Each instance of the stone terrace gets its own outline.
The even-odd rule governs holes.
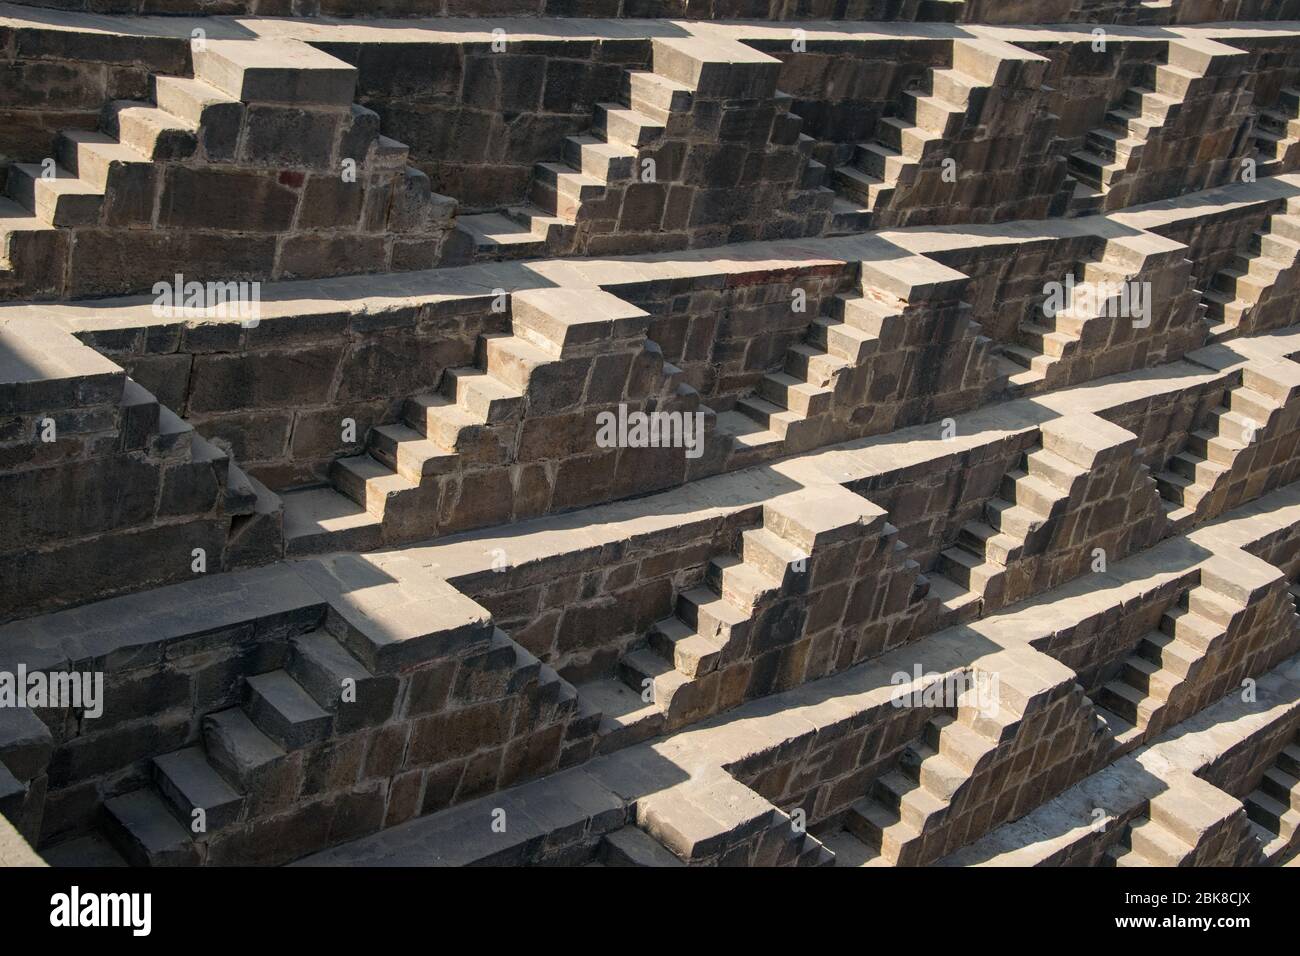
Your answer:
[[[208,17],[206,4],[0,5],[0,676],[103,675],[103,696],[0,708],[0,862],[10,865],[1247,866],[1293,862],[1300,847],[1300,117],[1300,5],[1233,0],[913,0],[826,4],[636,2],[352,5],[248,0]]]

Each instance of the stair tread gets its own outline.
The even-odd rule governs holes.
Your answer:
[[[329,714],[315,701],[305,689],[284,670],[277,670],[247,678],[247,683],[258,695],[288,720],[294,723],[328,718]]]
[[[315,488],[286,492],[281,496],[284,504],[284,532],[286,539],[294,538],[326,532],[334,533],[380,525],[380,520],[371,514],[363,507],[332,488]]]

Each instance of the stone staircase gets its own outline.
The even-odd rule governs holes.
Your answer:
[[[333,614],[321,628],[292,638],[283,668],[244,678],[244,704],[204,716],[198,743],[152,759],[152,784],[105,801],[102,827],[110,843],[133,865],[166,866],[199,864],[205,861],[204,845],[234,828],[247,828],[274,816],[303,808],[312,798],[308,783],[297,784],[304,766],[328,751],[333,740],[389,722],[399,704],[399,681],[385,664],[377,675],[353,653],[365,653],[358,643],[375,641]],[[481,656],[512,660],[502,685],[504,693],[556,697],[574,693],[568,684],[497,630],[492,631]]]
[[[990,59],[975,45],[958,41],[954,43],[952,67],[929,70],[923,90],[906,90],[897,115],[880,119],[874,139],[855,146],[851,161],[833,169],[832,184],[839,197],[833,207],[832,234],[860,232],[874,228],[880,210],[889,206],[896,192],[903,191],[915,178],[922,163],[937,160],[946,140],[953,136],[966,120],[972,95],[995,87],[998,62]]]
[[[1119,747],[1128,750],[1162,727],[1161,713],[1182,684],[1195,677],[1207,655],[1217,651],[1227,639],[1227,624],[1245,607],[1202,584],[1183,595],[1177,604],[1164,612],[1157,629],[1144,636],[1133,653],[1124,660],[1116,676],[1102,686],[1096,696],[1097,710],[1110,728]]]
[[[897,346],[903,336],[898,326],[904,321],[907,302],[875,283],[876,268],[864,263],[859,292],[837,294],[832,301],[829,314],[814,319],[804,340],[788,348],[782,370],[768,373],[761,379],[757,393],[738,400],[734,411],[717,415],[719,432],[730,434],[738,445],[756,450],[779,449],[781,453],[797,452],[829,442],[838,380],[846,371],[859,366],[885,349]]]
[[[924,839],[930,822],[945,815],[958,789],[968,782],[998,747],[1003,725],[974,707],[959,703],[955,715],[941,713],[927,721],[921,735],[903,748],[897,766],[874,781],[871,791],[852,806],[844,819],[845,828],[873,853],[856,864],[911,866],[931,862],[923,857]],[[1008,709],[1001,716],[1011,715]]]
[[[1262,845],[1265,859],[1270,862],[1278,861],[1297,845],[1297,838],[1300,833],[1300,736],[1296,736],[1278,755],[1274,762],[1265,772],[1258,787],[1243,799],[1252,829]]]
[[[484,259],[518,258],[562,251],[570,246],[582,207],[607,199],[611,185],[635,182],[643,173],[642,162],[647,148],[664,138],[669,118],[689,112],[693,90],[686,85],[652,71],[625,71],[621,103],[598,103],[590,132],[565,138],[562,163],[537,163],[532,181],[529,205],[507,208],[504,212],[460,217],[457,227],[472,238],[476,257]]]
[[[1073,484],[1086,473],[1084,469],[1039,445],[1023,454],[1019,466],[1003,476],[998,492],[983,505],[982,518],[964,524],[953,546],[942,551],[935,572],[928,573],[931,595],[940,600],[942,626],[970,619],[1002,604],[1002,578],[1021,557],[1042,548],[1046,528],[1067,504]]]
[[[1257,175],[1274,175],[1290,171],[1294,166],[1296,149],[1300,144],[1300,89],[1289,87],[1281,90],[1276,109],[1261,108],[1258,113],[1254,132],[1256,168]]]
[[[1077,213],[1095,212],[1113,187],[1139,166],[1143,151],[1149,139],[1167,123],[1172,113],[1180,108],[1191,84],[1205,76],[1198,68],[1194,58],[1181,56],[1182,46],[1172,43],[1165,63],[1144,66],[1141,82],[1126,90],[1120,102],[1106,114],[1105,125],[1089,132],[1083,148],[1069,155],[1069,170],[1080,185],[1074,196]]]
[[[57,135],[53,156],[38,164],[13,164],[6,182],[6,197],[0,199],[0,291],[35,296],[139,291],[158,279],[172,279],[163,262],[150,282],[121,280],[120,288],[105,287],[102,258],[111,253],[132,263],[164,249],[179,270],[201,275],[215,271],[217,249],[195,252],[205,241],[220,247],[213,235],[337,231],[346,233],[404,231],[384,208],[360,216],[364,199],[353,206],[336,196],[341,158],[353,159],[359,168],[354,189],[360,194],[386,175],[424,186],[424,204],[430,203],[427,177],[406,165],[408,147],[378,134],[379,116],[352,103],[356,70],[338,60],[295,41],[210,41],[193,55],[194,77],[152,75],[152,101],[115,100],[104,107],[99,130],[69,129]],[[299,275],[311,270],[306,258],[269,245],[267,260],[245,270],[232,263],[220,277]],[[315,123],[313,135],[292,135],[275,124],[292,125],[294,109]],[[295,219],[287,185],[300,190],[313,208]],[[308,169],[328,171],[329,185],[307,180]],[[195,176],[198,170],[225,177],[220,187]],[[148,270],[148,262],[125,271]],[[405,211],[413,222],[424,217]]]
[[[1261,229],[1252,235],[1248,248],[1234,257],[1230,264],[1215,275],[1203,295],[1211,340],[1215,341],[1230,337],[1249,324],[1252,313],[1264,299],[1275,293],[1273,288],[1279,277],[1295,268],[1300,248],[1300,203],[1293,199],[1287,201],[1286,211],[1272,214]]]
[[[1274,388],[1269,379],[1248,369],[1245,383],[1227,391],[1223,404],[1211,410],[1207,422],[1189,434],[1186,446],[1170,460],[1166,469],[1154,476],[1168,520],[1175,529],[1184,529],[1204,512],[1223,479],[1230,474],[1239,455],[1255,444],[1261,433],[1282,407],[1282,403],[1264,390]]]
[[[811,555],[796,534],[765,525],[743,532],[740,555],[717,556],[708,563],[703,584],[677,594],[675,615],[655,623],[643,646],[636,647],[619,659],[617,676],[578,685],[579,697],[600,714],[599,731],[603,750],[612,750],[648,738],[706,715],[717,692],[717,672],[746,654],[757,609],[807,573]]]
[[[1118,314],[1114,304],[1120,298],[1122,286],[1129,281],[1132,270],[1120,261],[1119,254],[1107,251],[1103,258],[1080,263],[1062,284],[1064,295],[1064,307],[1050,312],[1046,300],[1040,313],[1018,323],[1013,344],[996,346],[996,353],[1010,362],[1004,365],[1009,393],[1017,397],[1025,397],[1065,384],[1065,372],[1084,347],[1085,329],[1090,322],[1102,316]]]
[[[246,678],[244,705],[210,714],[203,719],[201,742],[152,760],[153,785],[107,800],[104,806],[106,836],[133,865],[184,865],[200,862],[195,841],[268,812],[267,795],[276,796],[276,774],[282,774],[291,754],[343,732],[383,722],[392,715],[396,682],[373,676],[331,633],[323,629],[293,638],[285,668]],[[357,704],[343,704],[344,688],[351,682]]]
[[[442,480],[476,466],[508,466],[518,450],[522,420],[550,405],[578,405],[590,394],[583,387],[601,371],[592,352],[645,351],[644,312],[600,291],[538,290],[514,294],[511,301],[511,332],[480,335],[477,365],[445,370],[438,391],[415,396],[405,401],[400,422],[371,428],[366,454],[339,459],[331,466],[331,487],[291,491],[284,495],[286,553],[299,554],[341,549],[370,550],[382,542],[434,534],[439,521]],[[679,378],[680,370],[663,362],[664,387],[694,394]],[[590,389],[608,391],[611,382],[592,381]],[[590,444],[596,443],[593,423]]]

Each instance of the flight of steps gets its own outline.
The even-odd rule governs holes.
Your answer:
[[[1270,862],[1277,862],[1291,849],[1300,843],[1296,836],[1300,833],[1300,735],[1296,736],[1278,755],[1271,767],[1266,771],[1257,789],[1243,799],[1252,828],[1262,845],[1265,859]]]
[[[286,764],[291,754],[343,735],[385,722],[392,714],[398,685],[392,678],[376,677],[329,631],[321,629],[292,638],[284,668],[245,678],[244,704],[207,715],[203,720],[201,742],[152,760],[153,784],[112,798],[104,803],[103,831],[109,841],[131,865],[193,865],[202,861],[198,845],[218,833],[294,807],[297,791],[286,792]],[[535,681],[539,688],[548,683],[572,696],[572,687],[497,630],[492,633],[489,649],[511,649],[515,655],[510,683],[517,688]],[[196,820],[205,825],[196,831]]]
[[[1004,475],[998,493],[984,504],[982,518],[964,524],[953,547],[942,550],[936,570],[927,574],[931,594],[940,601],[944,626],[968,620],[1001,605],[1001,580],[1010,565],[1037,548],[1039,535],[1068,500],[1072,483],[1085,474],[1084,470],[1040,445],[1023,454],[1018,467]]]
[[[1242,609],[1229,598],[1202,585],[1192,589],[1162,615],[1157,629],[1143,636],[1134,652],[1125,659],[1117,675],[1101,687],[1094,700],[1098,711],[1111,729],[1117,746],[1127,749],[1143,740],[1153,728],[1159,730],[1158,718],[1174,691],[1198,671],[1202,662],[1214,647],[1226,639],[1228,622]]]
[[[24,245],[44,241],[43,258],[66,253],[66,246],[48,245],[52,231],[82,227],[146,227],[154,224],[154,203],[139,203],[140,197],[151,197],[151,165],[200,159],[212,162],[232,162],[237,151],[238,123],[230,123],[230,112],[242,109],[239,91],[258,82],[250,79],[257,71],[220,53],[215,42],[206,53],[194,57],[194,78],[153,75],[153,102],[117,100],[104,107],[99,130],[70,129],[57,134],[53,156],[38,164],[16,163],[9,168],[5,197],[0,199],[0,291],[16,282],[15,260],[31,263],[33,250],[24,251]],[[379,145],[387,160],[399,165],[406,155],[407,147],[381,135]],[[51,288],[62,288],[64,262],[43,261],[40,266],[59,277]],[[320,64],[291,68],[309,80]]]
[[[854,865],[920,865],[932,861],[922,859],[921,852],[929,821],[946,813],[957,790],[970,779],[983,758],[997,747],[1001,726],[972,706],[958,705],[956,717],[941,713],[927,722],[920,737],[904,748],[896,768],[876,778],[870,792],[851,807],[844,821],[846,830],[869,849],[871,855],[853,860]],[[835,840],[828,840],[827,845],[836,850]]]
[[[328,632],[320,630],[293,638],[285,668],[246,678],[244,704],[205,716],[201,743],[153,759],[153,786],[135,790],[105,802],[105,834],[132,865],[186,865],[200,861],[194,842],[251,818],[254,793],[289,753],[326,739],[335,731],[336,720],[346,717],[341,692],[346,678],[356,681],[358,700],[368,693],[372,675]],[[197,809],[206,817],[204,830],[194,831]]]
[[[903,321],[907,303],[893,294],[869,283],[864,277],[860,293],[838,293],[831,302],[829,315],[815,318],[805,339],[787,349],[782,370],[765,374],[756,393],[738,400],[734,410],[717,415],[719,433],[731,435],[736,443],[755,450],[778,449],[783,453],[799,452],[831,440],[828,431],[834,406],[836,381],[843,371],[861,364],[898,340],[897,324]]]
[[[437,483],[440,477],[460,469],[465,462],[507,463],[514,452],[519,421],[527,412],[530,380],[548,365],[571,359],[571,338],[588,323],[610,326],[620,321],[618,311],[603,311],[607,299],[612,310],[632,307],[596,290],[582,293],[590,298],[582,315],[568,314],[563,304],[548,304],[547,290],[512,296],[511,332],[480,335],[477,366],[446,369],[436,390],[407,399],[399,422],[370,429],[366,454],[335,460],[330,471],[331,486],[293,491],[283,494],[286,553],[294,554],[319,553],[332,550],[371,550],[390,537],[410,538],[433,533],[437,517]],[[675,366],[663,364],[666,386],[680,395],[693,394]]]
[[[1107,847],[1103,861],[1107,865],[1117,867],[1174,867],[1182,865],[1193,855],[1195,848],[1165,824],[1149,817],[1143,817],[1130,824],[1120,841]]]
[[[565,138],[562,163],[539,162],[535,168],[528,205],[507,208],[504,212],[459,217],[457,228],[471,237],[477,258],[490,259],[520,258],[564,251],[574,231],[582,203],[602,199],[611,185],[632,182],[642,174],[641,153],[663,137],[670,115],[690,110],[693,91],[687,86],[651,71],[625,71],[623,78],[622,103],[598,103],[591,132]]]
[[[1215,275],[1203,295],[1211,340],[1219,340],[1231,336],[1247,319],[1251,311],[1269,291],[1280,275],[1294,268],[1300,252],[1300,215],[1300,202],[1288,199],[1286,211],[1272,214],[1261,229],[1253,234],[1247,250],[1236,255],[1230,264]]]
[[[1143,81],[1126,91],[1120,103],[1106,114],[1105,125],[1089,132],[1083,148],[1069,156],[1069,173],[1080,183],[1074,198],[1079,213],[1097,211],[1102,197],[1131,170],[1139,165],[1142,152],[1149,137],[1166,123],[1171,111],[1181,103],[1190,83],[1204,75],[1180,65],[1165,63],[1145,66]]]
[[[578,687],[579,697],[590,710],[600,712],[599,731],[602,749],[608,751],[652,737],[706,714],[711,701],[699,699],[700,679],[734,661],[744,651],[756,608],[795,576],[806,573],[808,554],[796,543],[766,526],[742,532],[741,554],[718,556],[709,562],[702,585],[678,593],[675,614],[654,624],[645,642],[626,653],[618,663],[617,676],[589,682]]]
[[[1286,172],[1285,161],[1300,141],[1300,89],[1290,87],[1282,89],[1276,109],[1259,109],[1254,135],[1256,148],[1256,175],[1271,175]]]
[[[1007,388],[1012,395],[1019,397],[1034,394],[1054,386],[1053,366],[1073,356],[1080,348],[1085,324],[1108,311],[1110,302],[1120,295],[1122,286],[1129,281],[1129,269],[1105,256],[1078,265],[1074,273],[1069,300],[1062,309],[1048,314],[1046,304],[1030,319],[1023,319],[1017,324],[1014,344],[997,346],[995,353],[1007,360],[1002,369],[1007,373]]]
[[[1275,398],[1251,386],[1269,387],[1266,379],[1254,376],[1250,382],[1230,389],[1225,399],[1226,404],[1212,409],[1206,424],[1190,433],[1185,447],[1169,461],[1166,470],[1154,475],[1166,515],[1175,530],[1183,530],[1196,519],[1200,504],[1215,492],[1219,481],[1229,473],[1238,455],[1253,443],[1281,406]]]
[[[951,68],[929,70],[924,90],[906,90],[897,116],[882,117],[871,141],[856,145],[850,162],[833,169],[833,186],[838,196],[832,208],[834,233],[860,232],[875,228],[875,214],[890,204],[895,192],[913,183],[922,162],[933,157],[961,127],[974,90],[988,90],[993,84],[983,77],[988,66],[963,43],[954,43],[954,62]]]

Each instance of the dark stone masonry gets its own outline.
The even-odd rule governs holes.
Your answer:
[[[1300,1],[1241,0],[370,0],[35,0],[0,5],[0,865],[1153,866],[1300,865]]]

